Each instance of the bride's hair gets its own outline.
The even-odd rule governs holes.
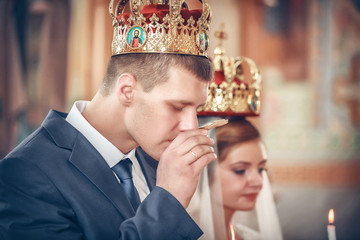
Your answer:
[[[237,144],[261,138],[260,132],[258,130],[252,123],[243,117],[234,117],[229,119],[229,123],[221,127],[217,128],[216,133],[218,151],[219,161],[223,160],[227,155],[232,147]]]

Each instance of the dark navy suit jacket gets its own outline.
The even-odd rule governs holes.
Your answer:
[[[81,133],[74,128],[65,120],[66,114],[51,110],[41,127],[19,145],[0,162],[0,239],[45,239],[49,240],[64,239],[89,239],[94,240],[109,239],[196,239],[200,237],[202,232],[177,200],[165,190],[155,186],[156,163],[139,148],[136,153],[151,192],[141,204],[135,213],[112,171],[102,157]]]

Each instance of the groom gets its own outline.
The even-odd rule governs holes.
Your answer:
[[[177,1],[170,1],[170,5],[146,5],[140,13],[136,1],[132,0],[131,6],[135,21],[123,21],[125,15],[114,16],[116,35],[113,42],[113,55],[109,61],[103,83],[91,101],[76,101],[68,114],[51,110],[41,126],[3,159],[0,163],[0,239],[191,239],[200,238],[202,231],[185,211],[196,188],[200,173],[205,166],[216,158],[212,147],[214,141],[207,136],[207,131],[197,128],[197,108],[205,104],[209,82],[213,76],[213,70],[204,50],[197,47],[196,32],[206,33],[209,21],[209,10],[205,0],[203,12],[182,9]],[[186,42],[183,48],[177,48],[165,39],[161,46],[149,53],[152,32],[147,27],[151,16],[167,16],[170,6],[170,21],[190,16],[199,21],[190,28],[195,33],[185,37],[178,29],[167,32],[174,42]],[[131,27],[142,27],[148,38],[141,49],[132,49],[120,35],[129,32]],[[135,151],[138,146],[159,162],[145,158],[142,150]],[[176,28],[183,26],[181,22],[177,25],[169,24]],[[163,22],[158,22],[157,27],[161,29]],[[119,9],[127,2],[122,0]]]

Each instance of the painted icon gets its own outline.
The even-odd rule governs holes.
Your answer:
[[[207,51],[209,44],[208,36],[207,35],[204,31],[201,31],[196,37],[197,45],[199,49],[203,52]]]
[[[144,43],[146,39],[146,34],[144,30],[140,27],[136,27],[138,26],[134,27],[133,27],[128,31],[127,36],[127,43],[129,46],[130,47],[135,49],[141,47]]]
[[[255,113],[258,113],[260,106],[260,104],[259,91],[256,91],[255,94],[249,96],[248,99],[248,104],[251,111]]]

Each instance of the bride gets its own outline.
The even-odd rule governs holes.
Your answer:
[[[282,240],[282,235],[274,201],[266,171],[267,156],[265,147],[261,139],[260,133],[251,122],[242,117],[230,118],[227,125],[217,128],[214,132],[217,144],[218,162],[214,162],[201,177],[201,182],[188,210],[204,231],[202,239],[255,240],[259,239],[268,240]]]
[[[244,117],[260,115],[261,75],[259,69],[253,60],[245,57],[229,57],[224,55],[225,51],[220,44],[215,50],[215,57],[213,61],[215,70],[215,77],[209,88],[208,98],[206,104],[198,110],[199,125],[205,125],[220,118],[229,118],[229,124],[210,130],[209,135],[215,140],[214,149],[218,157],[218,161],[211,162],[203,172],[196,192],[190,204],[188,211],[205,233],[201,239],[212,240],[237,240],[241,239],[246,240],[282,240],[282,234],[271,188],[266,172],[267,157],[266,150],[259,132],[253,124]],[[250,81],[245,81],[245,76],[250,76]],[[249,74],[244,74],[247,69]],[[219,34],[220,38],[225,34]]]

